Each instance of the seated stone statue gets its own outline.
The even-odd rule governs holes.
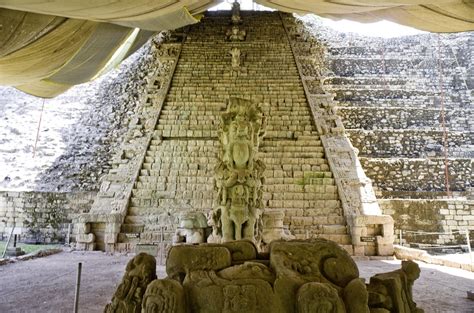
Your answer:
[[[388,273],[377,274],[371,278],[368,286],[369,294],[369,303],[372,308],[376,308],[385,309],[389,312],[410,313],[420,313],[425,312],[419,308],[413,300],[412,289],[415,280],[419,278],[420,272],[419,265],[412,261],[402,261],[402,268]]]
[[[201,212],[182,212],[179,216],[179,224],[173,237],[173,244],[180,243],[182,242],[195,244],[198,243],[203,243],[205,240],[205,230],[208,226],[207,225],[207,219],[205,215]]]

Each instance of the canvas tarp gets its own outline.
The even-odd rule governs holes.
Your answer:
[[[313,13],[323,17],[334,19],[347,19],[362,22],[373,22],[381,20],[389,20],[404,25],[431,32],[451,32],[470,31],[474,30],[474,0],[416,0],[412,1],[406,0],[388,0],[384,1],[368,0],[339,0],[335,1],[329,0],[256,0],[257,3],[272,8],[286,12],[301,13],[299,14]]]
[[[0,22],[7,27],[0,27],[0,84],[12,86],[34,95],[42,97],[53,97],[63,92],[74,85],[86,82],[105,72],[121,62],[125,58],[142,46],[155,31],[150,31],[108,23],[60,17],[5,9],[0,9]],[[177,28],[198,22],[184,7],[169,13],[166,18],[153,22],[155,29]]]
[[[211,0],[113,0],[0,0],[0,84],[12,86],[37,96],[52,97],[75,85],[88,81],[107,71],[139,48],[155,32],[167,29],[174,29],[198,22],[194,16],[221,1]],[[474,30],[474,0],[463,1],[447,0],[420,0],[416,1],[400,0],[385,1],[365,0],[341,0],[337,1],[325,0],[255,0],[260,4],[287,12],[304,13],[312,13],[335,19],[343,18],[366,22],[386,19],[425,30],[439,32],[450,32]]]
[[[100,22],[107,22],[129,27],[155,31],[160,31],[164,29],[174,29],[191,23],[192,15],[198,13],[202,12],[210,6],[221,1],[211,0],[163,0],[159,1],[141,0],[120,0],[116,1],[104,0],[70,0],[66,1],[62,0],[0,0],[0,7],[10,9],[43,14],[66,17],[76,19],[83,19]]]

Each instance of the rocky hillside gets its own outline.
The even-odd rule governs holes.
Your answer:
[[[76,86],[58,97],[44,100],[25,94],[12,88],[0,87],[0,190],[67,191],[89,191],[98,189],[99,178],[109,167],[115,149],[119,146],[140,94],[145,86],[144,78],[150,69],[150,50],[160,40],[157,36],[152,43],[148,43],[114,70],[92,82]]]

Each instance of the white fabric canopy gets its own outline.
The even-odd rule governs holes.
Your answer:
[[[199,22],[195,15],[224,0],[66,0],[0,0],[0,84],[13,86],[24,91],[40,97],[53,97],[74,85],[93,79],[119,63],[126,57],[135,51],[155,32],[167,29],[173,29]],[[348,19],[365,22],[387,19],[402,24],[433,32],[453,32],[474,30],[474,0],[420,0],[416,1],[400,0],[385,1],[365,0],[255,0],[260,4],[283,11],[303,14],[313,13],[334,19]]]
[[[256,0],[256,2],[262,5],[286,12],[303,14],[312,13],[333,19],[347,19],[362,22],[372,22],[382,20],[389,20],[397,23],[432,32],[451,32],[470,31],[474,30],[474,0],[416,0],[412,1],[404,0],[388,0],[384,1],[368,0],[340,0],[336,1],[330,0]]]

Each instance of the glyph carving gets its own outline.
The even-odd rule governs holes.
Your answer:
[[[258,159],[257,155],[259,144],[265,133],[265,118],[260,106],[252,101],[238,98],[231,98],[227,106],[227,110],[221,117],[219,136],[221,145],[220,160],[216,169],[215,182],[218,195],[217,206],[213,213],[213,233],[209,241],[214,242],[247,239],[253,241],[257,240],[259,220],[263,208],[262,195],[263,173],[265,167],[262,161]]]

